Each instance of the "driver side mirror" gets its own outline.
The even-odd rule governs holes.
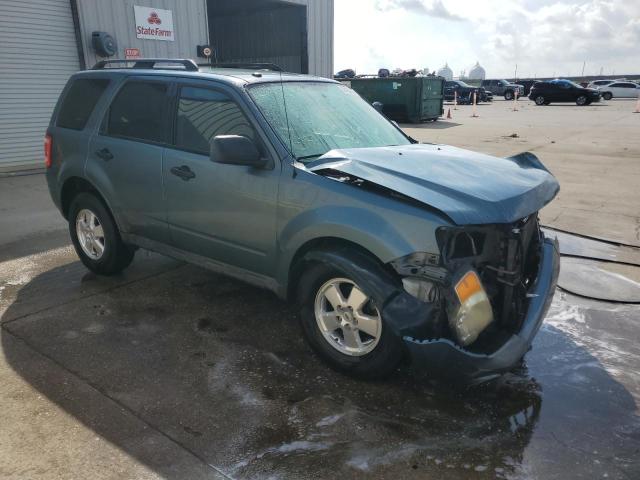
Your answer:
[[[233,135],[218,135],[211,140],[210,156],[210,160],[214,162],[224,164],[248,166],[259,168],[266,165],[267,160],[261,157],[260,153],[254,141],[245,136]]]

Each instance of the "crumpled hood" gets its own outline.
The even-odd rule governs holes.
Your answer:
[[[525,153],[509,158],[500,158],[444,145],[422,144],[401,146],[331,150],[306,166],[309,170],[318,173],[328,169],[345,173],[393,190],[441,211],[458,224],[512,223],[539,210],[553,199],[559,190],[559,183],[533,154]]]

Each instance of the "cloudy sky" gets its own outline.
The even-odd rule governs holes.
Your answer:
[[[335,0],[335,71],[352,67],[359,73],[375,73],[380,68],[426,68],[436,70],[447,62],[457,77],[463,69],[467,71],[478,61],[484,66],[489,77],[513,77],[516,64],[519,77],[580,75],[586,60],[585,75],[599,74],[601,69],[608,75],[640,72],[640,0]]]

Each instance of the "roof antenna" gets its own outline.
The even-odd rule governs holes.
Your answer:
[[[294,152],[293,151],[291,135],[290,127],[288,117],[288,113],[287,109],[285,92],[284,90],[282,78],[282,71],[279,72],[280,78],[281,90],[282,92],[285,116],[287,126],[287,130],[291,155],[295,158]]]

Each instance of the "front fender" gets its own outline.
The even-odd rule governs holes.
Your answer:
[[[286,284],[290,265],[296,253],[307,243],[319,239],[336,239],[343,240],[356,244],[372,253],[380,262],[384,263],[420,250],[422,246],[410,241],[408,237],[402,235],[395,225],[391,225],[384,217],[373,211],[355,207],[346,207],[325,206],[305,211],[294,218],[281,230],[279,239],[280,249],[280,256],[278,268],[278,278],[281,284]]]
[[[440,304],[436,303],[425,303],[408,294],[403,288],[399,280],[386,270],[373,258],[348,247],[336,250],[314,250],[305,255],[304,259],[327,264],[340,269],[366,292],[374,301],[381,313],[385,323],[398,338],[427,335],[441,315]]]

